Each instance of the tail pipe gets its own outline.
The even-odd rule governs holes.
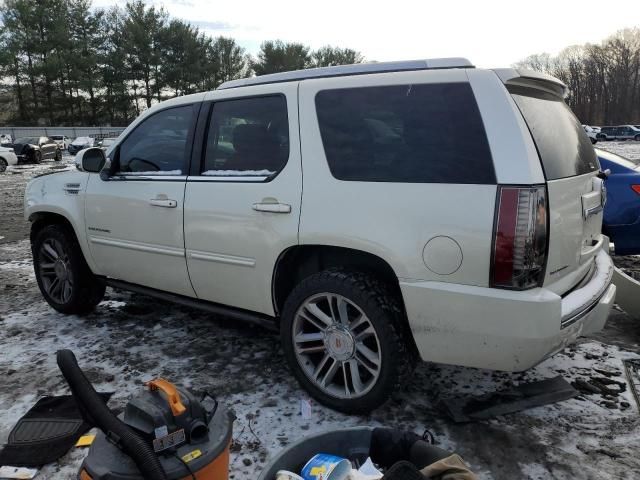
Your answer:
[[[88,380],[78,365],[75,355],[69,350],[59,350],[57,354],[57,363],[62,373],[69,385],[82,413],[124,452],[132,458],[145,479],[152,480],[167,480],[167,477],[156,454],[149,445],[127,425],[120,420],[109,409]]]

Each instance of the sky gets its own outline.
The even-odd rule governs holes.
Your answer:
[[[491,0],[479,1],[464,0],[418,1],[396,0],[379,1],[344,0],[298,1],[284,0],[246,0],[224,1],[192,0],[146,0],[150,4],[163,5],[172,16],[187,20],[208,34],[234,37],[250,54],[255,54],[263,40],[279,39],[304,43],[315,49],[327,44],[359,50],[367,60],[385,61],[445,57],[467,57],[478,67],[507,67],[531,54],[545,52],[556,54],[566,46],[588,43],[598,43],[619,29],[640,26],[640,10],[631,2],[622,10],[615,11],[605,0],[538,0],[534,2],[518,0],[506,1]],[[94,6],[104,7],[115,4],[125,5],[125,0],[94,0]]]

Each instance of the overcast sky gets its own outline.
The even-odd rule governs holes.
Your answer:
[[[455,56],[467,57],[476,65],[482,67],[506,67],[532,53],[548,52],[554,54],[567,46],[589,42],[597,43],[622,28],[640,26],[640,1],[610,3],[606,0],[538,0],[534,2],[486,0],[430,0],[416,1],[394,0],[379,1],[341,0],[237,0],[233,1],[187,0],[146,0],[157,5],[163,5],[171,15],[192,22],[208,34],[234,37],[251,55],[256,53],[262,41],[272,39],[301,42],[316,48],[328,44],[356,49],[369,60],[386,61]],[[125,0],[94,0],[95,6],[124,5]]]

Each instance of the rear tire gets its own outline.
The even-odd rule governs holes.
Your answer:
[[[411,339],[407,337],[403,323],[404,310],[398,298],[387,285],[374,277],[360,272],[332,269],[317,273],[303,280],[291,293],[285,303],[281,320],[281,338],[285,356],[297,380],[317,401],[333,409],[347,413],[366,413],[382,405],[396,391],[406,384],[412,372],[416,357]]]
[[[69,228],[63,225],[55,224],[45,226],[34,235],[32,243],[32,251],[35,274],[40,291],[49,305],[59,312],[67,314],[87,314],[104,298],[105,286],[91,271],[86,263],[75,235]]]
[[[635,141],[640,141],[640,135],[636,135],[634,138]]]
[[[0,173],[1,173],[5,172],[8,166],[8,165],[7,161],[3,158],[0,158]]]
[[[54,161],[58,162],[62,160],[62,154],[60,149],[57,149],[55,153],[54,160]]]
[[[42,159],[42,153],[39,151],[35,151],[34,154],[34,163],[39,164],[41,163]]]

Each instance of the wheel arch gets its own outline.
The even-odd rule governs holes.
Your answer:
[[[312,245],[298,245],[287,248],[280,254],[274,268],[272,280],[272,298],[275,315],[279,316],[282,312],[284,303],[289,294],[299,282],[311,275],[331,268],[342,267],[370,274],[383,281],[392,292],[397,296],[403,311],[403,328],[406,339],[415,345],[408,320],[398,277],[391,265],[384,259],[377,255],[361,250],[330,245],[314,244]]]
[[[28,220],[31,224],[30,233],[30,240],[33,242],[35,235],[43,228],[50,225],[63,225],[69,228],[78,240],[77,233],[71,221],[65,216],[59,213],[50,211],[38,211],[32,213],[28,216]]]

